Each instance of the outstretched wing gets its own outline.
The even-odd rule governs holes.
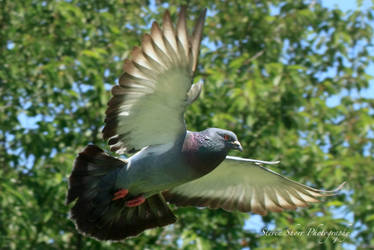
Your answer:
[[[112,88],[113,96],[109,102],[106,113],[105,126],[103,130],[103,137],[107,140],[112,151],[120,153],[136,150],[149,145],[169,143],[174,141],[185,132],[185,127],[183,115],[186,107],[198,97],[201,89],[201,84],[194,84],[191,88],[193,74],[196,69],[206,10],[202,12],[197,21],[192,35],[188,35],[186,24],[186,9],[182,7],[176,28],[172,24],[168,10],[164,15],[162,30],[155,21],[151,29],[151,34],[145,34],[140,47],[134,47],[130,59],[125,60],[123,74],[119,80],[119,84]]]
[[[308,205],[308,202],[319,202],[318,197],[335,195],[342,187],[342,185],[333,191],[325,191],[312,188],[293,181],[257,164],[254,164],[253,160],[237,157],[227,156],[225,160],[214,170],[210,173],[196,180],[186,183],[164,192],[165,199],[171,203],[181,206],[196,206],[214,208],[222,208],[229,211],[236,210],[247,212],[251,211],[262,215],[266,215],[268,211],[279,212],[285,209],[296,209],[296,207],[303,207]]]

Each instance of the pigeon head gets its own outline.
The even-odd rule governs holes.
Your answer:
[[[216,128],[209,128],[201,132],[207,137],[205,138],[209,139],[213,144],[214,142],[215,146],[225,150],[226,151],[233,150],[237,150],[241,151],[243,150],[241,145],[236,135],[232,131]]]

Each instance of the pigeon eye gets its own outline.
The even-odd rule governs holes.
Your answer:
[[[230,137],[229,135],[225,134],[223,137],[225,141],[229,141]]]

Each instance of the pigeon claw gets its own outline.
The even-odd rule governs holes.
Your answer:
[[[126,197],[127,193],[128,195],[128,190],[126,189],[121,189],[115,193],[114,194],[114,198],[112,199],[113,201],[116,200]]]
[[[139,196],[131,200],[127,201],[126,201],[125,205],[128,207],[135,207],[140,205],[144,203],[146,199],[145,198],[142,194],[141,196]]]

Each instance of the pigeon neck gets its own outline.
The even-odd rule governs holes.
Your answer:
[[[227,150],[217,150],[214,144],[205,137],[205,135],[199,132],[188,132],[183,143],[182,152],[186,161],[188,165],[196,171],[198,175],[202,176],[210,172],[216,168],[225,158],[227,154]]]

